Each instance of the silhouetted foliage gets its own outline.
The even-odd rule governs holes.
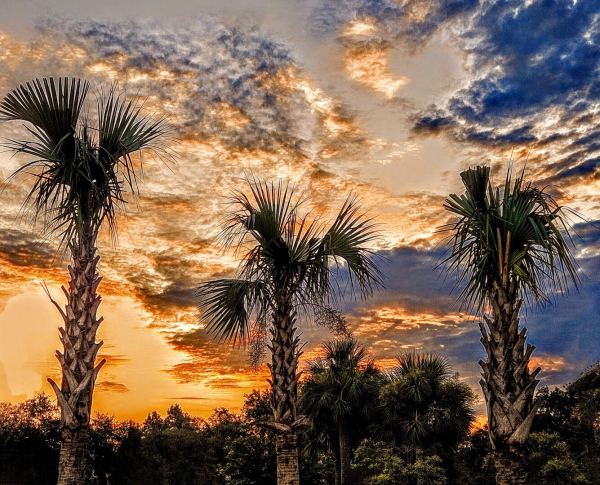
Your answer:
[[[57,471],[58,455],[60,447],[60,420],[58,411],[48,395],[40,394],[19,404],[0,403],[0,483],[23,484],[55,484],[57,480]]]
[[[275,433],[254,423],[273,419],[269,407],[269,391],[254,390],[245,396],[245,402],[239,414],[219,407],[206,420],[190,415],[175,403],[162,415],[154,411],[141,423],[117,420],[112,416],[97,413],[93,419],[88,446],[89,458],[93,471],[90,482],[96,485],[276,485]],[[485,429],[464,435],[452,445],[445,439],[432,439],[415,455],[406,453],[407,443],[404,436],[383,436],[371,439],[357,432],[352,442],[353,456],[349,483],[353,485],[382,485],[445,484],[493,485],[495,473],[489,438]],[[596,390],[593,378],[584,373],[585,379],[558,389],[541,388],[537,397],[541,403],[528,446],[530,459],[526,468],[530,485],[566,484],[575,485],[596,484],[594,465],[599,459],[589,438],[598,436],[597,420],[582,419],[582,406],[592,406]],[[18,404],[0,403],[0,483],[41,485],[57,483],[56,467],[60,442],[58,409],[49,396],[42,394]],[[300,475],[302,485],[329,485],[335,482],[335,454],[319,448],[300,455]],[[300,449],[307,448],[309,435],[301,435]]]

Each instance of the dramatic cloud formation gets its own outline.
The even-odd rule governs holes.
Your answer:
[[[453,277],[435,269],[445,249],[438,228],[450,220],[441,206],[448,193],[461,191],[459,170],[474,163],[490,163],[498,183],[511,156],[520,170],[526,157],[528,177],[541,184],[553,184],[562,200],[592,219],[600,218],[598,107],[600,96],[596,79],[600,65],[598,7],[593,2],[438,0],[321,0],[296,9],[299,19],[288,32],[272,26],[273,20],[202,14],[184,21],[154,20],[140,21],[48,18],[27,39],[10,34],[0,19],[0,95],[33,77],[67,75],[89,78],[94,89],[107,89],[114,81],[128,94],[143,97],[147,113],[170,118],[177,162],[145,161],[139,201],[119,223],[118,246],[112,246],[108,233],[101,236],[102,304],[104,355],[110,362],[100,376],[95,407],[138,419],[152,409],[164,410],[170,403],[186,399],[186,410],[207,415],[216,404],[239,408],[244,393],[265,384],[266,366],[250,371],[246,350],[218,345],[197,320],[193,290],[198,281],[233,275],[236,256],[220,251],[216,241],[229,190],[243,188],[246,174],[268,179],[291,179],[310,200],[305,207],[330,218],[350,193],[356,193],[380,224],[379,261],[387,286],[368,301],[346,299],[341,305],[349,326],[384,368],[392,365],[401,349],[441,352],[468,383],[478,389],[478,360],[484,356],[475,317],[454,305]],[[0,221],[0,340],[17,342],[0,348],[0,398],[14,400],[44,388],[45,376],[59,373],[52,356],[60,320],[39,284],[44,280],[57,300],[67,275],[56,246],[16,219],[31,182],[22,177],[3,188]],[[598,334],[600,237],[595,226],[579,224],[576,253],[583,274],[581,292],[556,298],[555,306],[528,311],[523,321],[536,348],[534,364],[544,367],[544,384],[565,384],[600,355]],[[332,334],[304,318],[301,326],[306,347],[303,362],[318,355],[320,343]],[[0,152],[0,169],[3,180],[26,160]],[[0,136],[20,138],[27,134],[17,122],[0,124]],[[30,329],[40,333],[40,343],[31,350]],[[90,95],[89,116],[94,116],[94,99]]]
[[[592,195],[597,196],[598,137],[597,120],[600,92],[597,81],[597,73],[600,66],[598,5],[593,2],[568,2],[544,0],[524,3],[516,1],[486,3],[477,11],[454,37],[454,42],[468,56],[465,66],[472,76],[467,86],[454,93],[447,104],[430,106],[414,117],[413,131],[420,135],[444,133],[453,140],[508,151],[525,147],[539,178],[566,186],[580,185],[583,181],[594,186]]]

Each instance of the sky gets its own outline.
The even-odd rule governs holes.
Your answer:
[[[121,419],[143,419],[152,409],[162,413],[176,401],[189,413],[207,416],[218,406],[239,410],[245,393],[265,385],[266,366],[251,370],[246,350],[219,345],[205,332],[195,309],[194,286],[204,280],[234,275],[236,255],[220,251],[216,240],[231,189],[244,189],[244,176],[251,173],[265,180],[292,180],[309,199],[306,207],[330,218],[352,192],[380,223],[381,238],[377,243],[380,269],[386,274],[385,287],[368,300],[346,299],[341,305],[350,328],[382,367],[390,366],[400,351],[409,349],[444,354],[455,371],[478,392],[478,412],[484,414],[477,361],[485,357],[475,316],[456,305],[452,277],[434,269],[445,251],[440,226],[451,221],[442,204],[449,193],[461,193],[460,171],[479,164],[491,164],[494,181],[500,184],[509,162],[519,170],[526,164],[526,176],[591,222],[600,219],[600,4],[592,0],[479,1],[475,0],[299,0],[143,1],[3,0],[0,18],[0,95],[37,76],[76,76],[91,80],[90,111],[96,94],[114,82],[130,96],[141,96],[148,114],[169,117],[177,160],[165,163],[146,156],[138,206],[132,202],[119,220],[117,245],[105,231],[100,239],[103,304],[98,312],[106,318],[99,331],[107,364],[98,378],[93,408]],[[39,284],[45,281],[57,301],[68,276],[55,242],[42,237],[19,213],[31,181],[20,177],[5,187],[0,199],[0,400],[15,402],[50,390],[45,378],[61,376],[54,356],[61,319]],[[574,252],[582,278],[581,288],[555,297],[553,305],[528,310],[522,317],[535,350],[532,365],[542,365],[542,385],[565,385],[600,357],[600,233],[597,226],[575,218]],[[303,320],[304,361],[318,355],[320,342],[332,336],[325,329]],[[3,180],[28,159],[0,152],[0,176]],[[20,138],[28,135],[19,122],[0,123],[0,137]]]

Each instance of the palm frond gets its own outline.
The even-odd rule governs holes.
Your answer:
[[[252,200],[242,191],[236,190],[229,196],[229,202],[234,208],[224,222],[224,228],[219,236],[225,251],[233,246],[240,247],[248,235],[251,237],[266,249],[271,245],[273,252],[277,249],[275,245],[280,244],[286,228],[292,223],[298,208],[304,200],[296,197],[296,186],[281,181],[277,184],[264,182],[250,175],[246,179],[252,195]]]
[[[150,116],[142,114],[143,105],[138,98],[125,99],[124,93],[117,91],[117,85],[114,83],[106,95],[102,90],[97,99],[98,123],[98,162],[105,171],[115,170],[115,165],[119,164],[118,170],[122,175],[123,179],[134,194],[137,190],[136,178],[137,174],[130,155],[148,149],[158,155],[167,154],[166,148],[162,141],[169,131],[165,118],[154,119]]]
[[[370,417],[375,410],[380,381],[378,371],[369,356],[366,348],[352,338],[342,338],[323,342],[320,358],[308,362],[308,371],[310,376],[303,385],[301,396],[301,406],[312,423],[326,423],[337,426],[346,425],[351,418]]]
[[[351,195],[347,199],[327,232],[321,241],[321,249],[320,254],[324,257],[333,259],[337,265],[342,260],[347,266],[351,290],[355,291],[355,282],[357,282],[362,294],[368,296],[372,294],[374,287],[383,286],[383,276],[374,260],[374,251],[367,246],[379,237],[375,222],[362,211],[358,200],[355,195]]]
[[[220,342],[244,345],[248,338],[249,320],[250,314],[256,309],[260,314],[268,309],[268,302],[264,299],[262,282],[237,279],[220,279],[202,283],[197,286],[195,294],[199,302],[198,307],[200,314],[200,322],[206,324],[205,330]]]
[[[107,220],[113,236],[116,232],[116,212],[125,208],[124,192],[129,188],[135,198],[137,173],[130,156],[134,151],[149,150],[160,155],[167,152],[160,141],[169,133],[164,119],[155,120],[141,114],[142,105],[135,99],[126,101],[113,85],[107,96],[100,94],[97,100],[99,127],[95,130],[81,115],[89,85],[87,81],[71,78],[43,78],[21,85],[7,95],[0,103],[0,116],[5,120],[21,120],[32,125],[26,127],[33,139],[24,141],[10,140],[3,146],[14,152],[34,156],[35,160],[27,163],[10,176],[8,180],[21,173],[33,176],[34,182],[24,204],[30,211],[32,224],[41,219],[46,234],[59,236],[63,249],[77,237],[96,237],[101,225]]]
[[[68,153],[73,144],[65,143],[65,136],[75,134],[77,125],[89,87],[89,82],[84,80],[66,77],[58,79],[58,86],[54,78],[36,79],[21,85],[6,95],[0,103],[0,120],[21,120],[32,124],[37,131],[40,138],[51,150],[62,144],[65,144],[64,151]]]
[[[497,287],[503,287],[516,293],[531,304],[542,304],[549,301],[552,293],[566,292],[572,283],[577,289],[579,282],[576,266],[567,241],[572,242],[569,232],[570,226],[563,207],[547,192],[524,182],[522,172],[514,181],[509,168],[502,190],[492,187],[489,177],[489,167],[479,167],[460,173],[466,192],[461,195],[451,194],[444,204],[444,208],[458,217],[456,221],[441,228],[451,233],[449,254],[438,264],[457,274],[457,286],[464,286],[458,298],[465,308],[481,311]]]

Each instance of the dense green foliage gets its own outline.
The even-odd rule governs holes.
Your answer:
[[[464,383],[459,381],[457,376],[451,374],[449,365],[444,357],[436,354],[420,354],[409,352],[400,355],[396,367],[386,374],[380,397],[380,418],[376,427],[378,434],[405,446],[412,454],[437,443],[453,448],[464,439],[474,418],[473,403],[475,398],[472,390]]]
[[[275,450],[273,433],[250,424],[272,419],[269,403],[269,392],[255,390],[248,395],[240,413],[236,414],[220,407],[206,420],[189,415],[176,404],[169,408],[165,416],[152,412],[143,423],[118,420],[98,413],[93,420],[89,446],[90,459],[95,473],[90,482],[100,485],[153,484],[275,485]],[[373,428],[366,425],[353,430],[351,476],[354,485],[417,485],[457,484],[490,485],[494,483],[494,467],[486,430],[478,430],[466,435],[457,443],[449,444],[443,436],[423,442],[416,457],[410,452],[411,443],[396,436],[373,438]],[[595,401],[598,391],[592,384],[585,389],[577,383],[552,390],[543,387],[538,394],[541,404],[528,445],[529,454],[528,471],[531,485],[562,484],[582,485],[600,483],[596,474],[600,463],[597,448],[600,439],[599,414],[593,426],[584,413]],[[19,404],[0,403],[0,483],[45,485],[56,483],[56,465],[60,443],[60,423],[58,410],[48,395],[42,394]],[[311,435],[308,431],[301,439],[300,473],[303,485],[325,485],[334,483],[335,456],[324,447],[307,447]],[[376,414],[371,420],[371,425],[380,418]]]

